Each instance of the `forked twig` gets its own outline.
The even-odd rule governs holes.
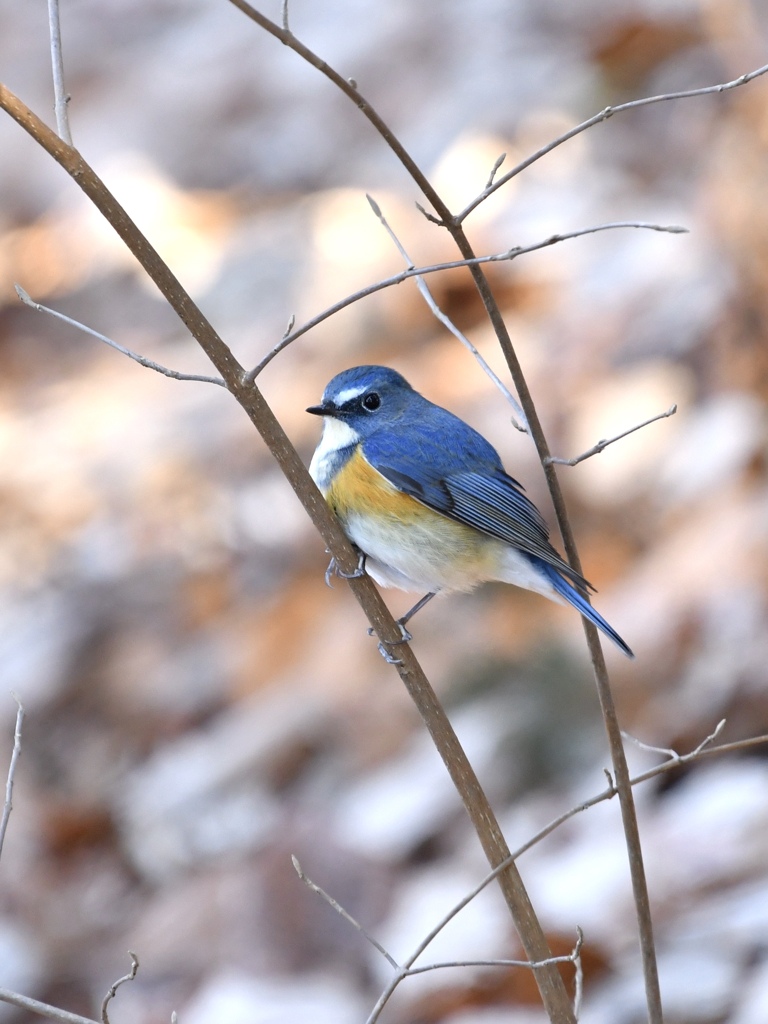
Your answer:
[[[517,430],[527,433],[528,431],[525,415],[519,403],[507,387],[496,374],[473,343],[465,336],[439,306],[430,291],[422,275],[415,273],[414,278],[420,293],[435,317],[470,351],[482,369],[512,407],[514,412],[512,422]],[[386,219],[377,202],[368,193],[366,197],[372,209],[410,269],[413,268],[413,263],[403,245]]]
[[[460,225],[469,214],[485,201],[488,197],[514,177],[558,147],[581,133],[619,113],[659,103],[721,93],[741,86],[768,72],[768,64],[728,82],[695,89],[678,91],[639,99],[608,107],[554,139],[530,155],[497,180],[490,180],[482,192],[455,217],[455,222]]]
[[[352,573],[358,558],[338,519],[334,516],[260,390],[249,380],[243,367],[147,239],[80,153],[67,146],[6,86],[0,82],[0,106],[62,166],[112,226],[204,350],[260,434],[342,570]],[[507,858],[509,851],[488,799],[444,710],[411,647],[403,642],[401,630],[369,577],[350,578],[349,586],[386,650],[395,658],[396,669],[433,739],[491,865]],[[518,928],[526,954],[534,961],[550,955],[546,939],[517,868],[513,864],[498,878],[501,890]],[[573,1015],[562,980],[554,966],[538,971],[535,977],[551,1019],[559,1024],[572,1024]],[[279,37],[290,42],[292,38],[274,25]]]
[[[414,967],[416,961],[436,938],[459,913],[495,880],[507,862],[498,865],[446,912],[443,916],[422,939],[401,965],[397,964],[387,951],[327,893],[304,876],[293,857],[295,867],[304,881],[357,929],[376,948],[385,956],[395,972],[383,990],[366,1024],[374,1024],[384,1007],[403,980],[411,975],[445,967],[481,965],[497,966],[502,965],[528,967],[537,966],[528,961],[457,961]],[[714,747],[712,743],[726,725],[723,721],[689,753],[680,755],[677,751],[648,745],[628,736],[642,748],[667,755],[667,761],[633,777],[630,781],[632,787],[664,774],[682,765],[691,763],[705,757],[733,753],[758,745],[768,744],[768,734]],[[608,785],[606,789],[558,816],[510,854],[510,861],[514,861],[551,834],[568,820],[603,802],[614,798],[618,793],[610,771],[604,769]],[[577,928],[579,939],[570,957],[548,958],[548,963],[573,961],[576,971],[574,1007],[577,1020],[583,992],[583,976],[580,957],[583,941],[582,930]]]
[[[673,404],[669,409],[646,420],[608,439],[601,439],[589,449],[578,456],[568,459],[549,455],[545,460],[545,464],[555,464],[573,467],[585,460],[601,452],[610,445],[647,426],[657,421],[674,415],[677,411],[677,404]]]
[[[691,752],[687,755],[681,755],[672,748],[665,748],[648,744],[622,729],[622,736],[640,748],[649,752],[662,754],[666,756],[673,762],[678,765],[685,763],[700,753],[714,741],[723,729],[726,723],[726,719],[722,719],[711,733]]]
[[[247,380],[254,380],[277,355],[307,332],[345,308],[379,291],[401,284],[409,279],[461,268],[472,268],[491,263],[511,261],[519,257],[562,242],[601,232],[622,229],[639,229],[674,234],[687,233],[688,229],[677,225],[661,225],[639,221],[618,221],[551,235],[545,239],[528,245],[513,247],[500,253],[451,261],[419,267],[410,266],[405,270],[367,286],[343,298],[294,330],[295,317],[291,317],[289,324],[280,341],[247,374]]]

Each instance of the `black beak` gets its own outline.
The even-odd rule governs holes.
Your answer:
[[[333,407],[321,404],[309,407],[305,411],[311,414],[321,416],[325,416],[331,414],[333,410]]]

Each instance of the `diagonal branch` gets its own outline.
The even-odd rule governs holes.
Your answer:
[[[28,107],[6,87],[0,83],[0,106],[66,170],[125,243],[219,371],[227,386],[254,424],[320,533],[341,571],[350,574],[349,584],[412,698],[458,791],[491,865],[508,859],[509,850],[489,802],[443,708],[408,643],[403,644],[402,633],[369,576],[353,576],[358,562],[357,555],[264,397],[168,267],[79,152],[63,143]],[[498,879],[529,959],[542,962],[550,955],[548,944],[515,864],[511,864]],[[553,1024],[572,1024],[574,1019],[562,979],[554,965],[535,972],[543,1000]]]
[[[15,1006],[20,1009],[24,1010],[63,1024],[99,1024],[99,1022],[45,1003],[7,989],[0,987],[0,1001]]]
[[[508,388],[495,373],[476,347],[456,326],[453,322],[440,308],[431,293],[422,275],[416,274],[414,277],[420,293],[438,321],[444,325],[474,357],[482,369],[512,407],[514,411],[513,425],[521,432],[527,432],[523,410]],[[379,206],[370,195],[366,195],[370,206],[410,269],[414,265],[404,247],[384,216]]]
[[[762,735],[715,746],[711,744],[723,729],[725,722],[721,721],[714,730],[691,751],[681,755],[677,751],[643,745],[646,749],[658,751],[667,754],[667,760],[631,778],[632,787],[654,779],[680,767],[706,758],[742,752],[753,747],[768,745],[768,733]],[[510,854],[512,859],[517,859],[554,832],[567,821],[597,805],[617,796],[617,789],[608,772],[608,778],[608,787],[597,794],[560,814]],[[503,866],[499,865],[490,872],[471,890],[448,911],[423,938],[409,956],[404,960],[403,967],[409,969],[446,926],[493,881]]]
[[[292,854],[291,858],[293,866],[299,877],[310,889],[318,895],[342,917],[356,929],[387,961],[393,969],[400,972],[400,966],[383,945],[379,942],[333,897],[305,874],[296,856]]]

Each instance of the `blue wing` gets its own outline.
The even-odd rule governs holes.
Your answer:
[[[370,464],[398,489],[446,516],[473,527],[539,559],[566,577],[582,590],[592,589],[583,577],[569,566],[550,543],[546,524],[537,508],[523,492],[520,484],[505,472],[497,452],[482,436],[452,414],[433,405],[428,420],[415,427],[409,425],[406,447],[402,432],[390,429],[372,434],[363,443],[363,453]]]
[[[624,640],[616,631],[588,602],[580,593],[549,564],[535,559],[540,570],[547,576],[556,592],[611,639],[627,657],[634,658],[634,654]]]

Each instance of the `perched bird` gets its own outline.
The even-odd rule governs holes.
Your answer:
[[[531,590],[559,603],[568,602],[616,644],[628,658],[634,655],[626,643],[584,597],[592,586],[563,560],[551,544],[544,520],[519,483],[506,473],[497,452],[480,434],[456,416],[424,398],[395,370],[375,365],[350,368],[333,377],[324,392],[321,403],[306,410],[324,418],[323,434],[310,464],[310,473],[354,545],[358,548],[366,571],[382,586],[428,592],[400,622],[403,626],[432,596],[441,591],[467,591],[486,581],[501,581]]]

